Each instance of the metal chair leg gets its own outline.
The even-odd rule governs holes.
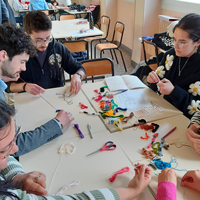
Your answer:
[[[118,61],[116,54],[115,49],[113,49],[114,54],[117,62],[117,64],[119,64]]]
[[[114,60],[114,58],[111,50],[110,48],[111,57],[112,55],[112,60]]]
[[[92,58],[92,41],[90,42],[91,54],[91,60]]]
[[[94,57],[96,60],[96,44],[94,47]]]
[[[124,65],[125,71],[126,73],[127,71],[126,67],[122,53],[120,49],[118,49],[121,55],[122,60]]]
[[[100,39],[99,41],[101,43],[102,43]],[[103,53],[104,55],[104,50]]]
[[[100,58],[102,58],[102,51],[100,51]]]

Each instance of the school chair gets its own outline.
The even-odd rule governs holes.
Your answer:
[[[48,17],[49,15],[49,10],[41,10],[41,12],[45,13]]]
[[[112,60],[109,58],[98,58],[100,59],[95,59],[85,60],[81,61],[82,65],[84,68],[86,72],[86,77],[85,79],[87,83],[87,77],[91,77],[92,81],[93,83],[94,81],[94,79],[103,78],[101,77],[103,76],[94,78],[94,76],[98,76],[108,74],[112,74],[113,77],[114,75],[114,66]]]
[[[158,48],[156,44],[151,41],[148,41],[142,38],[141,45],[142,43],[143,50],[144,60],[147,66],[149,66],[149,68],[153,71],[155,71],[159,65],[158,50]],[[156,63],[154,63],[150,64],[147,59],[148,59],[152,56],[154,56],[156,59]],[[141,71],[140,75],[139,77],[141,81],[142,79],[143,73],[145,66],[144,66]]]
[[[106,42],[108,42],[107,38],[108,36],[110,24],[110,17],[104,15],[101,17],[99,29],[101,29],[103,25],[106,26],[106,35],[104,36],[91,37],[85,38],[88,42],[90,42],[91,58],[92,60],[92,42],[95,41],[99,40],[100,44],[102,40],[106,40]]]
[[[60,21],[67,20],[75,19],[75,15],[73,14],[68,14],[66,15],[60,15]]]
[[[83,39],[79,39],[81,40],[66,41],[62,44],[64,45],[69,49],[71,53],[74,53],[79,52],[86,51],[87,55],[87,58],[85,59],[89,59],[88,43],[87,40]],[[70,74],[70,79],[65,80],[64,72],[63,68],[62,70],[63,84],[65,85],[66,82],[70,80],[71,80],[71,76]]]
[[[126,66],[124,60],[121,50],[118,48],[120,48],[123,37],[125,26],[125,24],[119,21],[118,20],[115,24],[114,29],[112,40],[111,42],[105,43],[96,44],[94,48],[94,56],[96,59],[96,49],[100,51],[100,58],[102,58],[102,51],[109,50],[110,50],[112,58],[113,59],[114,59],[112,53],[111,49],[112,51],[113,49],[113,51],[118,65],[118,60],[115,52],[116,48],[120,53],[123,63],[126,73],[127,71]],[[118,45],[114,44],[115,35],[118,33],[120,36],[121,37],[117,37],[118,43]]]

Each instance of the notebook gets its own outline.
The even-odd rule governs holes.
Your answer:
[[[147,87],[137,76],[129,75],[124,75],[120,76],[114,76],[105,78],[105,81],[108,87],[108,88],[111,92],[123,90],[128,89],[144,88]]]

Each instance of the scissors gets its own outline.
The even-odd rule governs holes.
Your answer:
[[[87,155],[86,157],[90,155],[94,154],[101,151],[106,151],[107,149],[107,151],[111,150],[115,150],[117,146],[111,141],[107,141],[109,142],[106,142],[104,146],[98,150],[92,153]]]

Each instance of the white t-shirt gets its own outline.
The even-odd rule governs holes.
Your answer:
[[[72,4],[71,1],[72,0],[57,0],[59,6],[63,7],[68,6]]]

